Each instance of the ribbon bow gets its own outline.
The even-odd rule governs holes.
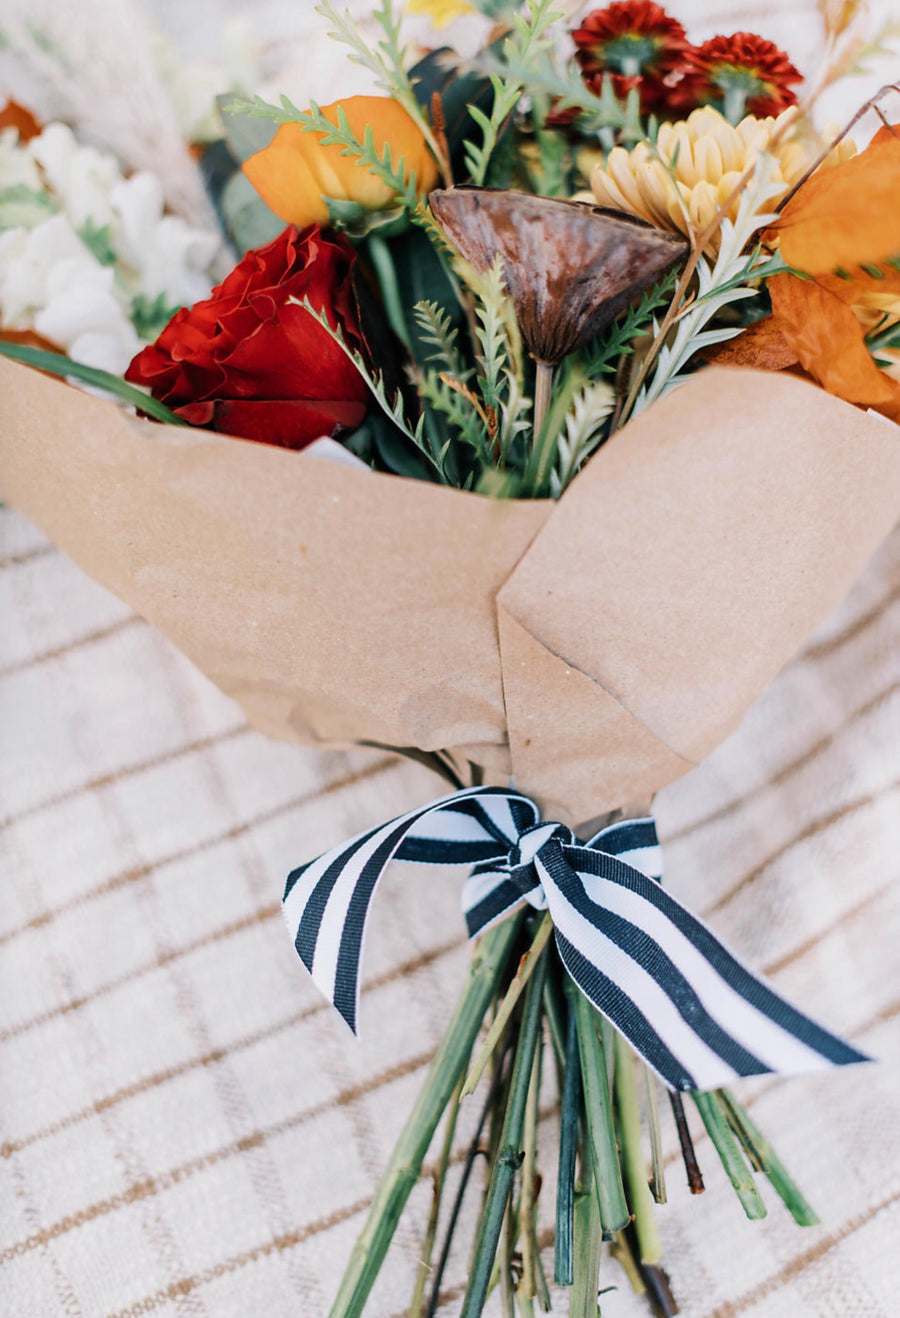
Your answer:
[[[512,790],[487,787],[462,790],[355,837],[288,875],[283,910],[299,955],[318,986],[356,1033],[362,946],[370,903],[384,870],[393,859],[444,865],[474,865],[463,889],[463,909],[471,938],[526,903],[550,911],[559,955],[576,985],[672,1089],[716,1089],[737,1077],[772,1072],[791,1073],[869,1060],[862,1054],[806,1017],[742,964],[707,927],[661,887],[662,857],[652,818],[615,823],[583,843],[563,824],[542,821],[535,802]]]

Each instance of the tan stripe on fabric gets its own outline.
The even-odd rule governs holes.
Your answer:
[[[669,843],[688,837],[702,829],[722,821],[743,810],[775,787],[780,787],[796,773],[807,767],[834,746],[837,740],[880,706],[888,701],[900,691],[900,681],[896,681],[854,710],[829,733],[758,785],[747,791],[741,796],[692,822],[668,834],[665,840]]]
[[[307,1007],[262,1029],[253,1032],[232,1043],[191,1058],[136,1081],[96,1100],[90,1105],[28,1135],[0,1143],[0,1157],[9,1157],[33,1144],[89,1119],[101,1112],[197,1069],[215,1065],[229,1056],[252,1047],[324,1011],[333,1010],[326,999],[319,998]],[[360,991],[364,997],[403,979],[415,975],[422,969],[459,949],[468,941],[465,936],[460,936],[412,958],[364,982]]]
[[[812,821],[747,873],[712,904],[704,909],[702,913],[704,918],[709,918],[717,913],[772,866],[795,847],[825,831],[830,827],[858,811],[882,801],[887,795],[900,789],[900,778],[876,792],[864,795],[844,804],[825,816]]]
[[[767,1296],[788,1283],[858,1231],[866,1226],[884,1212],[900,1202],[900,1189],[850,1218],[842,1226],[818,1241],[807,1250],[793,1258],[776,1273],[759,1283],[735,1301],[728,1301],[707,1312],[702,1318],[737,1318]]]
[[[110,1214],[139,1200],[151,1197],[218,1164],[262,1145],[276,1137],[310,1122],[338,1107],[346,1107],[385,1086],[422,1069],[433,1059],[435,1048],[390,1066],[364,1082],[357,1084],[267,1127],[258,1128],[233,1142],[134,1184],[124,1192],[92,1204],[51,1224],[23,1240],[0,1250],[0,1263],[7,1262],[43,1245],[97,1218]]]
[[[0,668],[0,680],[37,666],[63,657],[75,651],[106,640],[127,630],[131,630],[139,625],[145,627],[149,625],[133,614],[124,618],[65,644]]]
[[[253,735],[246,724],[242,723],[237,726],[212,735],[189,742],[146,759],[100,775],[0,819],[0,830],[18,824],[29,817],[79,797],[115,785],[146,772],[174,763],[194,752],[208,750],[227,743],[244,735]]]

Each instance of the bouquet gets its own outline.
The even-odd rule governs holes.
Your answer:
[[[391,0],[383,0],[374,47],[328,3],[320,11],[386,94],[309,107],[226,98],[222,137],[203,160],[230,241],[269,230],[207,299],[177,311],[119,379],[53,350],[64,345],[0,342],[0,351],[45,373],[2,362],[3,491],[91,573],[159,627],[269,735],[320,745],[376,745],[423,761],[446,781],[445,795],[290,871],[283,907],[300,959],[354,1031],[365,921],[380,877],[392,859],[471,867],[462,900],[475,951],[457,1007],[337,1292],[332,1318],[360,1314],[442,1117],[445,1127],[411,1315],[434,1313],[455,1225],[480,1151],[488,1166],[462,1314],[476,1318],[495,1288],[506,1314],[550,1307],[550,1271],[574,1318],[595,1318],[604,1243],[657,1313],[677,1312],[660,1258],[654,1203],[664,1202],[659,1097],[667,1092],[692,1191],[704,1188],[681,1096],[690,1096],[748,1217],[767,1212],[754,1173],[763,1173],[801,1226],[816,1215],[729,1085],[743,1076],[845,1065],[865,1058],[767,986],[664,888],[652,795],[705,758],[841,597],[900,513],[900,384],[892,371],[900,334],[900,133],[886,120],[863,152],[836,128],[817,135],[794,89],[801,75],[772,43],[746,32],[693,47],[678,20],[643,0],[591,12],[570,35],[547,0],[503,10],[482,54],[465,64],[443,49],[410,66]],[[543,1256],[537,1216],[547,1153],[537,1143],[540,1094],[555,1086],[559,1115],[552,1264]],[[453,1204],[442,1202],[458,1114],[472,1091],[481,1105]],[[49,372],[105,390],[166,428],[46,378]]]

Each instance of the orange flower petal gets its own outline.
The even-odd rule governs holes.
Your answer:
[[[24,143],[39,135],[42,130],[41,124],[31,112],[13,99],[8,99],[0,112],[0,130],[12,127],[17,129],[20,142]]]
[[[716,346],[703,355],[710,363],[740,367],[751,367],[766,370],[781,370],[795,364],[798,359],[797,354],[789,344],[776,317],[769,315],[753,324],[734,338]]]
[[[243,165],[244,172],[271,209],[282,218],[301,227],[313,222],[327,223],[327,207],[322,197],[355,202],[376,211],[392,204],[394,192],[354,156],[343,154],[340,145],[322,145],[323,134],[307,131],[294,123],[282,125],[269,146],[249,158]],[[389,143],[395,168],[403,159],[405,176],[415,173],[417,190],[424,194],[437,183],[437,170],[421,132],[403,107],[389,97],[356,96],[320,108],[323,115],[337,126],[339,107],[345,111],[351,131],[361,142],[369,126],[379,156]]]
[[[785,261],[794,268],[813,274],[887,260],[900,252],[900,138],[882,129],[866,150],[830,168],[820,170],[805,183],[786,206],[773,229],[780,237],[780,250]]]
[[[277,216],[301,229],[313,223],[327,223],[328,211],[318,182],[305,158],[306,144],[303,139],[309,136],[297,123],[287,123],[279,128],[271,144],[244,162],[243,171],[261,197]]]
[[[785,339],[803,366],[827,391],[853,403],[873,407],[890,415],[897,415],[900,404],[900,385],[877,366],[864,342],[863,331],[851,308],[815,282],[802,280],[790,275],[779,275],[768,281],[774,316]]]

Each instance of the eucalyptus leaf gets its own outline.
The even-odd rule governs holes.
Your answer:
[[[246,111],[246,103],[227,92],[216,97],[216,105],[220,113],[225,140],[232,155],[238,163],[242,163],[250,157],[271,144],[279,126],[278,122],[250,115]]]
[[[285,228],[285,222],[273,213],[242,173],[235,173],[225,186],[220,199],[220,206],[224,227],[236,250],[242,255],[246,252],[266,245],[275,239]]]

